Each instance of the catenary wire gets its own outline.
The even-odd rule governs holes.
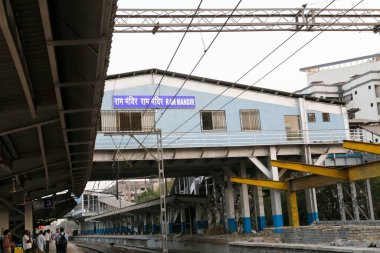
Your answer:
[[[186,29],[186,30],[181,38],[181,39],[174,52],[166,68],[164,73],[161,78],[150,99],[148,104],[150,104],[153,98],[156,94],[159,89],[164,78],[166,73],[171,65],[173,61],[179,50],[179,49],[183,42],[189,30],[196,15],[200,9],[201,6],[203,2],[203,0],[201,0],[198,5],[196,10],[193,15]],[[149,108],[148,105],[144,110],[141,117],[144,117]],[[129,139],[124,148],[129,144],[130,140],[131,139]],[[131,158],[135,155],[132,155],[130,159],[133,159]],[[139,147],[137,148],[140,148],[140,144]]]
[[[189,78],[199,65],[205,56],[216,40],[232,16],[233,14],[239,6],[243,0],[239,0],[238,2],[219,30],[203,53],[184,81],[181,85],[179,89],[178,89],[173,97],[173,99],[175,99],[184,86],[188,80]],[[146,135],[141,142],[143,144],[148,137],[153,131],[156,127],[158,122],[160,121],[162,117],[166,112],[170,105],[169,103],[169,105],[165,107],[164,111],[162,112],[160,116],[150,130]],[[135,152],[131,157],[132,160],[132,158],[135,154]],[[166,74],[164,73],[163,77]],[[162,76],[161,81],[163,78]]]
[[[287,57],[278,64],[264,75],[252,84],[248,86],[240,93],[222,106],[218,109],[216,110],[220,110],[234,101],[242,95],[247,91],[248,91],[250,87],[254,86],[272,73],[291,58],[300,51],[308,45],[323,33],[328,27],[325,30],[321,31],[304,44]],[[165,146],[166,147],[170,145],[190,132],[200,125],[200,122],[193,127],[189,130]],[[361,0],[349,10],[343,15],[345,15],[365,0]],[[166,135],[164,139],[172,134],[175,130]],[[333,22],[330,26],[337,22],[339,18]],[[191,117],[183,123],[187,123],[193,116]],[[198,110],[197,114],[200,112]]]
[[[252,84],[247,86],[246,89],[236,96],[234,97],[229,101],[221,107],[220,106],[219,110],[223,108],[235,100],[247,91],[250,87],[255,85],[261,81],[273,72],[283,64],[291,58],[301,50],[313,41],[318,37],[332,25],[336,23],[341,17],[340,17],[323,30],[313,37],[303,45],[287,57],[277,65],[264,75]],[[163,148],[167,147],[176,141],[180,139],[185,135],[189,133],[194,129],[200,125],[200,122],[189,130],[173,140]],[[345,16],[347,13],[355,8],[365,0],[361,0],[346,12],[343,16]],[[188,119],[183,123],[180,125],[182,126],[185,124],[201,111],[204,107]],[[179,127],[172,131],[163,138],[163,140],[165,139],[175,132]],[[154,145],[149,148],[151,148],[155,147],[155,145]],[[214,98],[213,101],[215,100]],[[210,104],[209,102],[208,105]]]

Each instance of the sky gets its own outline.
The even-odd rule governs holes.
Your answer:
[[[380,53],[380,34],[375,34],[371,32],[325,32],[273,73],[258,83],[257,86],[287,91],[291,92],[306,86],[306,74],[298,70],[303,67],[376,53]],[[240,32],[238,33],[222,33],[217,39],[193,75],[234,82],[293,32]],[[167,34],[162,33],[150,34],[122,34],[114,33],[108,74],[120,73],[151,68],[165,69],[183,33]],[[188,33],[169,70],[182,73],[189,74],[195,64],[202,54],[204,49],[202,38],[207,46],[216,33]],[[253,84],[271,69],[314,36],[317,32],[300,32],[271,57],[239,82],[248,85]],[[118,0],[118,8],[190,8],[195,9],[199,5],[199,0]],[[298,1],[268,0],[263,1],[253,0],[243,0],[239,8],[282,8],[299,7],[308,2],[308,8],[323,8],[331,1],[311,0]],[[238,0],[204,0],[200,8],[234,8]],[[350,8],[359,1],[338,0],[330,8]],[[380,0],[366,0],[356,8],[380,8]]]
[[[367,55],[380,53],[380,34],[375,34],[371,32],[325,32],[317,38],[274,72],[257,84],[257,86],[293,92],[306,86],[306,74],[298,70],[303,67]],[[240,32],[238,33],[221,33],[193,75],[227,81],[234,82],[292,33],[292,32]],[[162,33],[150,34],[122,34],[114,33],[113,38],[108,74],[114,74],[152,68],[166,69],[167,65],[182,37],[182,33],[168,34]],[[202,37],[207,47],[216,33],[188,33],[175,58],[169,70],[182,73],[189,74],[202,54],[204,49]],[[239,82],[244,84],[251,85],[314,36],[316,32],[308,33],[300,32],[266,61]],[[200,4],[198,0],[118,0],[118,8],[188,8],[195,9]],[[323,8],[331,1],[311,0],[267,0],[263,1],[253,0],[243,0],[239,8],[298,8],[308,2],[308,8]],[[239,0],[204,0],[200,8],[234,8]],[[329,8],[350,8],[360,0],[337,0]],[[380,0],[366,0],[356,8],[380,8]],[[99,183],[100,188],[106,187],[110,182]],[[88,185],[87,189],[92,189],[93,183]],[[95,188],[99,187],[97,182]]]

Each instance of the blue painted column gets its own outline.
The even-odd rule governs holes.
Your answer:
[[[153,213],[151,214],[152,224],[152,234],[157,234],[158,232],[157,216],[157,215]]]
[[[203,223],[204,223],[202,218],[203,214],[203,208],[199,205],[198,204],[195,208],[195,219],[197,234],[203,234],[203,229],[204,227]]]
[[[281,199],[281,191],[277,190],[270,189],[271,204],[272,212],[273,225],[275,229],[274,230],[275,233],[282,233],[283,231],[282,227],[284,226],[282,210]],[[280,181],[279,180],[278,168],[270,165],[270,167],[269,165],[271,171],[272,180],[276,181]],[[270,159],[273,160],[277,160],[277,154],[276,147],[271,145],[270,150]]]
[[[172,234],[174,231],[174,211],[173,209],[169,209],[167,212],[167,218],[168,226],[168,230],[167,230],[169,234]]]
[[[255,208],[256,212],[257,228],[258,231],[263,231],[266,226],[266,222],[265,211],[263,194],[262,187],[258,186],[255,186],[254,189]]]
[[[144,214],[143,232],[144,234],[148,234],[148,230],[147,219],[147,213]]]
[[[225,171],[225,178],[227,186],[225,189],[225,198],[226,208],[227,228],[229,233],[233,233],[237,232],[237,224],[235,215],[234,202],[234,190],[232,186],[232,184],[227,173]]]
[[[309,134],[309,129],[307,115],[307,110],[305,106],[305,98],[299,98],[299,103],[301,130],[303,130],[303,139],[306,144],[304,147],[304,159],[306,164],[313,164],[310,148],[308,144],[310,139]],[[308,224],[310,225],[315,221],[319,220],[318,213],[316,194],[314,188],[305,190],[305,195],[308,217]],[[321,165],[327,156],[322,155],[319,157],[323,159],[318,159],[315,165]]]
[[[252,230],[251,225],[250,208],[249,204],[248,187],[245,183],[240,185],[241,190],[240,195],[241,200],[242,220],[243,232],[247,234],[247,233],[251,233]],[[244,159],[240,163],[240,174],[242,178],[247,178],[246,169],[246,163]]]
[[[186,233],[186,210],[183,206],[180,210],[180,214],[181,226],[181,233],[184,234]]]
[[[318,213],[317,200],[316,195],[315,188],[310,188],[312,189],[306,189],[305,192],[305,197],[307,209],[308,217],[308,224],[311,225],[314,221],[318,221],[319,220]],[[304,151],[304,157],[305,163],[309,164],[313,164],[313,161],[311,155],[310,146],[306,145],[305,144]],[[321,155],[319,159],[316,161],[315,165],[322,165],[323,161],[325,160],[327,156],[325,155]]]

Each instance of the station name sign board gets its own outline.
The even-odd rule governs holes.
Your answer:
[[[157,108],[180,109],[195,109],[195,96],[160,96],[158,95],[153,97],[148,95],[149,96],[125,95],[113,95],[113,109],[126,109]]]

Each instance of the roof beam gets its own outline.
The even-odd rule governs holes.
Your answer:
[[[49,179],[48,168],[47,161],[46,157],[45,148],[43,137],[42,127],[40,126],[37,127],[38,135],[38,136],[40,148],[43,164],[45,176],[46,191],[48,192],[49,190]]]
[[[69,172],[71,180],[71,185],[75,184],[74,183],[72,175],[72,171],[71,156],[69,155],[70,149],[68,143],[69,142],[67,132],[63,131],[66,127],[65,117],[62,111],[64,110],[63,105],[61,91],[59,86],[54,86],[55,90],[56,97],[58,110],[60,111],[59,115],[62,128],[63,137],[65,145],[67,158],[69,163]],[[41,17],[46,41],[52,41],[53,39],[52,29],[50,20],[49,9],[47,0],[38,0],[39,4]],[[47,45],[47,48],[52,77],[53,83],[60,83],[59,76],[57,62],[55,51],[55,47]]]
[[[29,168],[14,172],[0,177],[0,181],[10,178],[14,177],[15,176],[24,174],[32,172],[37,171],[44,169],[43,165],[41,168],[41,166],[39,167]],[[53,166],[61,164],[65,162],[66,162],[66,160],[62,160],[60,161],[59,161],[47,164],[49,166]]]
[[[16,211],[17,212],[22,215],[24,215],[24,212],[20,210],[11,202],[6,199],[7,198],[0,197],[0,202],[5,206],[11,209]]]
[[[100,80],[96,80],[92,81],[87,81],[69,82],[64,82],[58,83],[60,82],[54,83],[55,88],[56,87],[63,88],[71,87],[84,86],[89,86],[94,85],[100,82]]]
[[[348,169],[348,173],[350,181],[354,181],[373,178],[380,177],[380,161],[374,161],[376,162],[366,163],[350,167]]]
[[[93,130],[94,127],[79,127],[77,128],[67,128],[63,130],[67,132],[82,131],[88,131]]]
[[[23,131],[35,128],[39,126],[41,126],[56,123],[60,121],[59,119],[51,119],[53,120],[42,121],[33,123],[29,125],[21,126],[15,128],[7,129],[1,129],[0,127],[0,136],[7,135]]]
[[[378,144],[371,143],[365,142],[361,142],[346,140],[344,140],[343,143],[343,147],[347,149],[355,150],[360,151],[377,154],[380,154],[380,145]]]
[[[46,41],[47,45],[50,46],[56,47],[57,46],[78,46],[85,45],[102,43],[106,43],[107,42],[107,38],[103,37],[100,38],[84,39],[62,40],[50,40]]]
[[[277,167],[296,171],[301,172],[310,173],[323,176],[336,178],[344,180],[348,180],[349,179],[347,171],[342,169],[337,169],[320,166],[314,165],[304,164],[292,162],[282,161],[272,160],[271,162],[272,166],[276,166]]]
[[[327,177],[318,175],[307,175],[309,176],[305,176],[292,179],[289,180],[289,190],[292,191],[306,190],[307,189],[316,188],[331,185],[341,182],[345,182],[345,180],[341,180],[336,178]]]
[[[63,110],[62,112],[66,114],[75,113],[90,112],[92,112],[96,110],[96,108],[83,108],[79,109],[73,109]]]
[[[259,186],[267,188],[282,190],[289,190],[288,184],[284,182],[275,181],[269,180],[256,179],[252,179],[236,177],[231,177],[230,180],[232,182],[237,183],[250,185]]]
[[[31,80],[28,73],[27,64],[23,52],[23,50],[15,19],[14,18],[12,9],[10,1],[0,1],[0,26],[2,31],[8,47],[21,83],[27,102],[32,118],[36,118],[37,115],[32,87]]]

